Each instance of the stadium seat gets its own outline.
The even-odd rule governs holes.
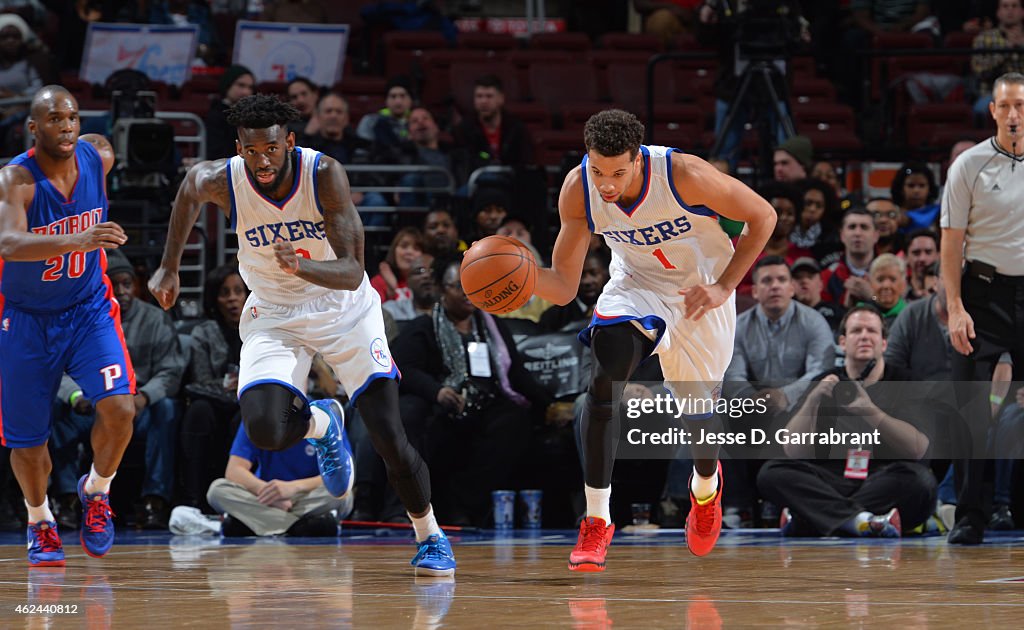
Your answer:
[[[596,79],[589,65],[562,63],[564,64],[547,64],[530,66],[528,73],[531,95],[534,100],[545,105],[553,112],[558,111],[563,104],[574,102],[597,102],[598,98]]]
[[[385,51],[385,76],[408,75],[413,74],[417,67],[421,66],[423,53],[428,50],[449,48],[449,44],[440,32],[432,31],[392,31],[384,34],[383,39]]]
[[[575,54],[584,53],[590,50],[591,46],[589,37],[583,33],[575,32],[563,32],[559,33],[537,33],[532,35],[528,41],[528,47],[533,50],[557,50]]]
[[[663,47],[659,38],[655,35],[643,33],[606,33],[600,37],[600,44],[602,48],[611,51],[641,51],[653,54],[663,51]]]
[[[930,148],[941,148],[933,144],[937,133],[950,128],[961,129],[971,125],[972,114],[971,107],[964,103],[929,103],[925,104],[915,104],[909,107],[906,126],[907,134],[907,143],[911,149]]]

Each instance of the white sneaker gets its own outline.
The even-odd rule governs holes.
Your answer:
[[[219,517],[205,515],[197,508],[186,506],[176,506],[171,513],[169,523],[169,529],[173,534],[180,535],[204,534],[219,535],[221,524]]]

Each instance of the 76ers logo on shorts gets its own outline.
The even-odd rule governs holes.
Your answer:
[[[10,319],[5,317],[2,321],[2,330],[5,332],[9,331],[10,325]]]
[[[375,338],[370,345],[370,352],[374,361],[382,367],[389,368],[391,364],[391,361],[385,344],[381,338]]]

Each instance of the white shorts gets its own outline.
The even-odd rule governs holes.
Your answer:
[[[334,371],[351,400],[355,400],[374,379],[381,378],[399,378],[399,372],[392,359],[386,337],[379,296],[364,276],[363,284],[355,292],[335,291],[299,305],[285,306],[269,303],[250,293],[238,328],[243,341],[239,375],[239,396],[247,388],[260,383],[275,383],[284,385],[300,396],[305,397],[312,358],[318,351]]]
[[[731,361],[734,347],[736,314],[734,293],[721,306],[706,313],[697,322],[685,319],[685,301],[667,302],[656,292],[626,282],[620,283],[614,279],[607,284],[599,297],[591,323],[580,335],[580,340],[589,345],[590,337],[594,328],[630,321],[649,334],[656,344],[653,353],[658,354],[665,381],[674,384],[672,388],[676,396],[710,397],[717,398],[725,372]]]

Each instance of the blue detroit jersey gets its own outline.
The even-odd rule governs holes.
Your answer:
[[[106,261],[100,248],[91,252],[72,252],[43,261],[21,262],[0,262],[0,300],[12,306],[30,312],[58,312],[106,292],[102,270]],[[35,159],[33,149],[14,158],[7,167],[18,165],[28,170],[35,180],[35,194],[27,213],[28,230],[41,234],[66,234],[82,232],[93,225],[107,220],[108,209],[102,159],[97,150],[90,143],[78,140],[75,152],[78,168],[78,178],[68,199],[44,175]]]

